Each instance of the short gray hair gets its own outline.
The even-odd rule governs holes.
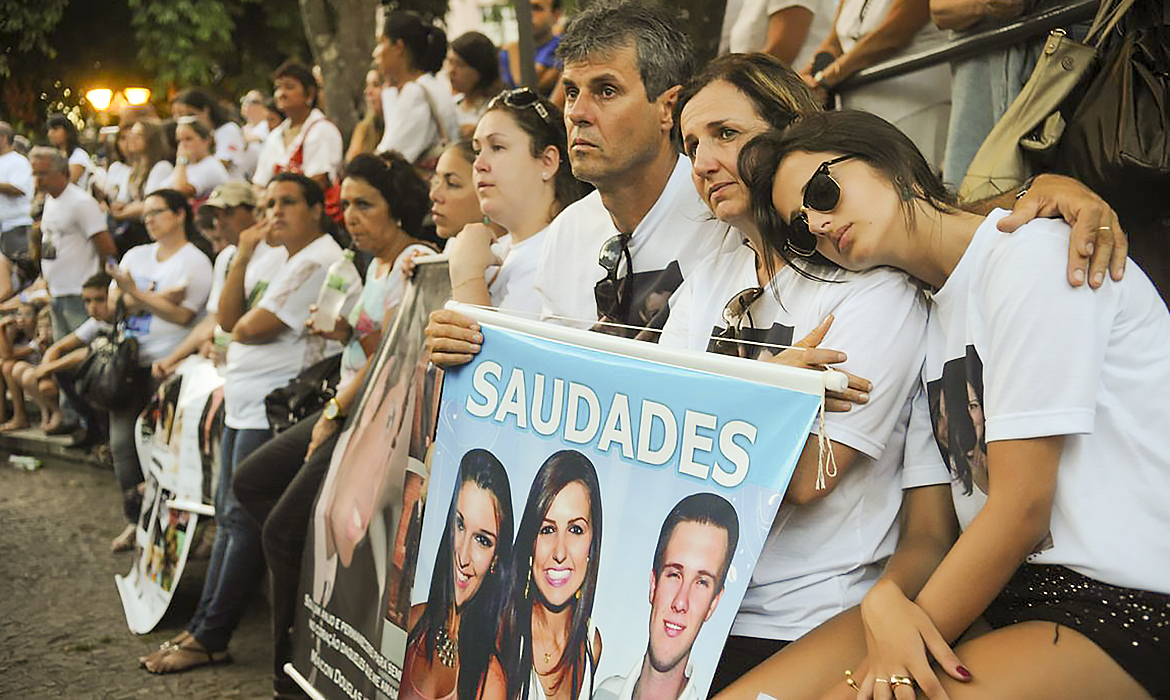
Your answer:
[[[571,19],[556,52],[565,64],[585,62],[600,56],[607,56],[633,44],[636,54],[636,63],[649,101],[653,101],[672,87],[683,85],[693,76],[695,60],[692,43],[670,15],[660,7],[633,0],[599,0]]]
[[[46,146],[37,146],[32,149],[29,154],[30,163],[37,160],[46,160],[50,162],[52,168],[56,171],[69,174],[69,163],[67,158],[58,149]]]
[[[15,131],[11,125],[4,121],[0,121],[0,137],[4,137],[11,146],[14,141]]]

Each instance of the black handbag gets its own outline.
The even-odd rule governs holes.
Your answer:
[[[1170,191],[1170,32],[1161,2],[1153,0],[1136,0],[1122,21],[1121,27],[1110,35],[1099,56],[1098,68],[1080,96],[1078,105],[1068,122],[1057,150],[1054,171],[1076,178],[1105,198],[1120,214],[1124,223],[1128,220],[1170,217],[1170,198],[1158,195]]]
[[[123,301],[119,298],[115,312],[115,323],[112,329],[100,332],[90,343],[88,355],[76,371],[75,388],[79,395],[94,406],[109,411],[127,407],[143,388],[142,376],[145,370],[138,363],[139,348],[137,339],[127,332],[125,320],[126,315]]]
[[[341,354],[339,353],[322,360],[304,370],[285,386],[274,390],[265,397],[265,406],[269,424],[275,434],[281,432],[320,409],[334,396],[340,378]]]

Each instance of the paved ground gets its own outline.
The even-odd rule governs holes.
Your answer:
[[[123,525],[113,472],[78,463],[54,462],[31,474],[14,468],[5,461],[0,463],[0,697],[17,699],[234,698],[271,698],[269,614],[265,597],[258,594],[230,646],[235,664],[170,676],[154,676],[139,668],[137,658],[181,630],[196,606],[206,561],[190,562],[167,614],[153,633],[140,637],[128,631],[113,579],[114,574],[128,572],[131,554],[110,555],[108,543]]]

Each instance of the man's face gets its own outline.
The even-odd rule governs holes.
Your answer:
[[[54,197],[60,196],[68,184],[68,175],[53,168],[50,160],[45,158],[35,158],[31,163],[37,189]]]
[[[97,287],[86,287],[82,289],[82,296],[86,311],[89,316],[97,320],[109,322],[113,321],[113,315],[110,310],[108,304],[108,289]]]
[[[561,15],[560,11],[552,8],[553,0],[532,0],[531,9],[534,41],[538,44],[544,43],[552,34],[554,28]]]
[[[222,239],[224,247],[238,243],[240,233],[254,224],[255,220],[251,207],[244,205],[215,209],[215,234]]]
[[[631,44],[605,56],[596,55],[583,62],[566,64],[563,74],[565,98],[565,117],[568,134],[569,156],[574,174],[577,178],[595,185],[601,190],[621,184],[640,167],[649,164],[665,149],[671,148],[669,137],[672,122],[671,111],[678,92],[677,86],[665,92],[653,102],[649,102],[636,63],[635,47]]]
[[[710,524],[684,521],[677,524],[666,547],[657,577],[651,572],[650,595],[651,612],[649,643],[649,656],[652,667],[660,673],[669,672],[688,657],[702,625],[714,612],[722,593],[718,577],[728,554],[728,535],[725,529]]]

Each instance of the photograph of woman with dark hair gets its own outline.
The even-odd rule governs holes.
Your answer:
[[[513,554],[512,602],[506,617],[503,652],[508,672],[508,697],[523,700],[587,699],[592,696],[594,676],[602,653],[601,634],[591,623],[593,602],[597,587],[602,535],[602,508],[599,483],[594,466],[584,455],[571,449],[554,453],[542,465],[533,482],[518,529]]]
[[[507,683],[496,651],[502,610],[506,600],[512,556],[513,517],[510,485],[504,467],[494,455],[484,449],[474,449],[464,454],[433,571],[427,602],[411,608],[410,629],[399,695],[403,700],[478,699],[504,699]]]

